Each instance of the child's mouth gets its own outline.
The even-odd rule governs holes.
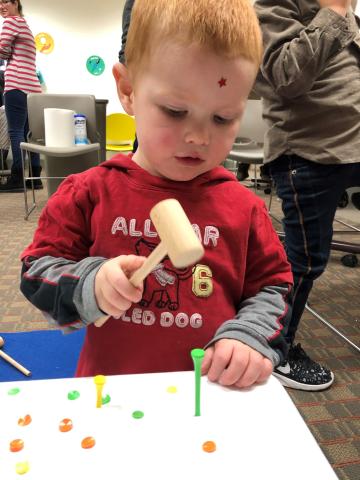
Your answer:
[[[176,156],[175,158],[181,163],[192,166],[196,166],[203,162],[203,159],[199,158],[201,157],[193,156]]]

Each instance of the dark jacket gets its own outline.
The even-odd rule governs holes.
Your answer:
[[[122,23],[122,30],[123,28],[122,37],[122,43],[121,48],[119,52],[119,62],[125,64],[125,49],[128,31],[130,23],[131,15],[132,8],[135,0],[127,0],[125,3],[123,12]]]

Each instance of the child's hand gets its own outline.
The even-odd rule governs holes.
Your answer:
[[[145,262],[145,257],[141,257],[133,255],[121,255],[104,263],[95,276],[95,297],[99,308],[110,316],[118,318],[129,309],[132,304],[141,301],[143,288],[136,288],[130,283],[129,278],[133,272],[137,270]],[[109,317],[105,317],[95,322],[96,326],[102,326]]]
[[[248,387],[254,384],[263,382],[269,377],[272,372],[273,368],[272,362],[257,351],[237,340],[229,339],[221,339],[213,345],[206,349],[205,356],[202,365],[202,374],[207,374],[209,380],[213,382],[217,382],[225,386],[234,386],[240,388]]]

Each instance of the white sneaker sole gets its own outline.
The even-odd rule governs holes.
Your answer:
[[[321,391],[326,389],[330,387],[334,381],[334,375],[331,371],[331,380],[328,382],[324,384],[316,385],[301,383],[286,377],[274,371],[272,374],[279,379],[280,383],[284,386],[290,388],[298,390],[309,391]]]

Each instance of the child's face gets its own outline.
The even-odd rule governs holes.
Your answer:
[[[132,106],[135,117],[139,147],[133,158],[137,164],[152,174],[178,181],[188,181],[224,162],[237,134],[247,97],[251,89],[257,71],[253,64],[242,58],[231,60],[225,59],[196,45],[185,47],[173,43],[157,49],[146,67],[136,77],[132,99]]]

